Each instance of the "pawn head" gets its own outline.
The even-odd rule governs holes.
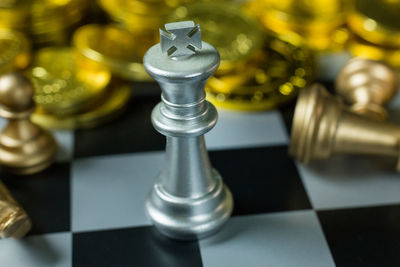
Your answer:
[[[388,65],[380,61],[371,60],[360,58],[354,58],[347,63],[342,69],[338,75],[336,82],[335,88],[339,95],[343,96],[347,102],[351,104],[358,103],[368,103],[372,102],[380,105],[385,103],[392,99],[398,89],[399,83],[398,77],[396,71]]]
[[[0,104],[5,108],[11,112],[21,112],[26,111],[34,107],[34,103],[33,98],[34,93],[34,89],[32,84],[26,77],[19,73],[9,73],[4,75],[0,76]]]

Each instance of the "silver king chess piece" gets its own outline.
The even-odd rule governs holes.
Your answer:
[[[230,191],[224,184],[221,176],[211,165],[208,155],[203,135],[212,129],[216,124],[218,115],[214,106],[205,99],[205,84],[208,78],[217,70],[220,60],[219,53],[212,45],[201,41],[200,26],[191,21],[180,22],[165,24],[166,32],[160,29],[161,43],[150,48],[144,56],[144,65],[148,74],[157,81],[162,89],[161,102],[153,109],[151,117],[153,125],[156,130],[167,137],[165,166],[160,173],[146,201],[146,211],[156,228],[162,233],[169,237],[176,239],[195,239],[207,236],[218,230],[230,217],[233,207],[233,200]]]

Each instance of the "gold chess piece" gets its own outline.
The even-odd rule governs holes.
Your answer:
[[[31,228],[31,223],[30,219],[26,213],[18,203],[14,199],[3,183],[0,180],[0,238],[7,238],[11,237],[16,239],[21,238],[27,234]]]
[[[8,171],[18,174],[30,174],[38,172],[49,166],[53,161],[55,157],[57,146],[53,136],[49,133],[30,121],[30,115],[33,113],[35,106],[33,99],[34,90],[30,81],[21,74],[15,73],[9,73],[0,77],[0,116],[9,120],[7,125],[0,134],[0,164]]]
[[[379,120],[385,120],[387,117],[387,112],[384,105],[392,99],[398,91],[399,83],[397,72],[390,66],[380,61],[371,60],[360,58],[353,58],[340,71],[336,80],[335,89],[338,94],[343,97],[344,101],[352,106],[349,108],[355,113]]]
[[[345,109],[342,101],[328,93],[326,89],[321,85],[315,84],[311,88],[302,90],[299,95],[296,106],[293,121],[289,154],[293,156],[301,162],[308,163],[315,159],[327,159],[334,154],[358,154],[383,155],[397,157],[397,170],[400,171],[400,148],[399,144],[400,138],[400,126],[367,118],[349,111]]]

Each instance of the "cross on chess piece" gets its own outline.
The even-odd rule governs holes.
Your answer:
[[[208,78],[217,70],[220,60],[218,51],[211,45],[205,42],[197,45],[190,55],[184,48],[192,42],[181,34],[177,35],[174,43],[166,42],[161,33],[161,43],[150,48],[144,56],[144,65],[147,71],[159,84],[162,90],[162,101],[154,108],[151,116],[153,125],[156,130],[167,137],[165,166],[157,178],[146,202],[146,210],[151,220],[160,232],[172,238],[179,239],[190,239],[201,238],[213,233],[221,227],[230,216],[233,208],[232,196],[229,190],[224,184],[220,175],[211,165],[208,155],[203,135],[214,127],[217,121],[217,112],[214,106],[205,100],[205,84]],[[176,33],[180,31],[189,32],[200,30],[193,22],[180,22],[166,25],[166,29]],[[171,49],[170,45],[175,46],[179,44],[176,48],[175,53],[168,53]]]
[[[196,53],[196,48],[201,50],[202,46],[200,26],[195,24],[191,21],[183,21],[185,22],[170,23],[165,25],[167,32],[161,29],[160,30],[161,49],[163,53],[167,53],[169,57],[170,55],[175,57],[180,56],[191,55]]]
[[[30,81],[21,74],[15,73],[11,73],[0,76],[0,116],[4,118],[8,119],[8,123],[0,134],[0,165],[7,171],[18,174],[30,174],[38,172],[49,166],[53,161],[56,153],[57,145],[52,135],[35,124],[30,121],[30,116],[34,110],[35,106],[33,99],[34,90]]]

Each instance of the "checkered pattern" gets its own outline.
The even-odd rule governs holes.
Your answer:
[[[340,157],[306,166],[296,163],[287,154],[293,106],[279,111],[252,113],[240,113],[221,110],[218,124],[206,137],[211,161],[233,193],[235,204],[233,216],[220,232],[204,240],[189,242],[176,242],[158,235],[144,214],[144,201],[164,160],[164,138],[153,129],[150,122],[150,111],[160,99],[156,84],[139,84],[135,87],[156,90],[156,95],[136,95],[132,100],[126,113],[116,121],[92,130],[55,133],[61,148],[57,163],[42,173],[29,177],[17,177],[1,172],[1,177],[32,218],[34,229],[24,240],[0,240],[0,266],[15,267],[76,266],[187,266],[228,267],[241,266],[306,267],[353,266],[400,266],[400,178],[393,170],[394,162],[373,158]]]

